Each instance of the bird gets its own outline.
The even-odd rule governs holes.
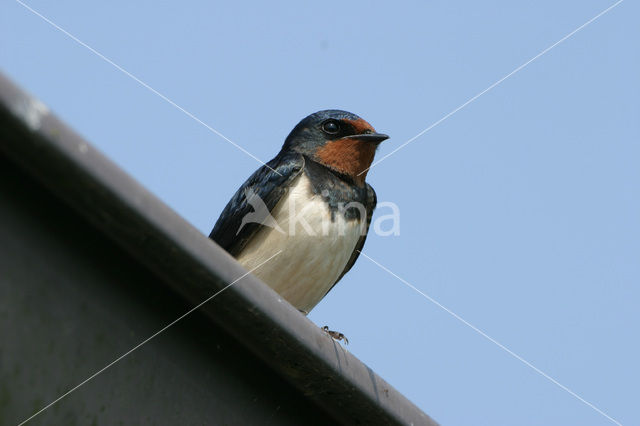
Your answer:
[[[340,110],[322,110],[314,113],[301,120],[288,135],[279,153],[252,174],[235,193],[223,210],[209,236],[239,262],[306,316],[354,265],[364,245],[377,201],[376,192],[365,180],[379,144],[390,136],[378,132],[366,121],[353,113]],[[340,333],[332,332],[325,328],[334,338],[345,337]]]

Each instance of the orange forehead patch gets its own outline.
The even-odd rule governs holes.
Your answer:
[[[355,139],[339,139],[330,141],[316,151],[315,157],[321,163],[341,173],[351,177],[357,185],[364,185],[367,172],[366,171],[373,161],[376,149],[376,144]],[[364,120],[360,120],[369,126]]]
[[[375,132],[374,128],[367,122],[363,119],[359,118],[361,119],[354,120],[344,119],[343,121],[348,123],[352,125],[358,134],[371,132],[371,133]]]

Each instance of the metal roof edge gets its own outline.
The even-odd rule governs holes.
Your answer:
[[[247,272],[230,255],[191,225],[62,122],[40,101],[24,92],[0,72],[0,150],[95,225],[107,237],[114,240],[140,262],[153,271],[169,286],[196,305]],[[247,275],[214,300],[200,308],[210,319],[230,333],[308,397],[340,421],[350,424],[393,424],[434,425],[438,424],[342,346],[331,338],[268,287],[252,275]]]

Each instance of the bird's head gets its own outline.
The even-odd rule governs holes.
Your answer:
[[[287,137],[281,150],[298,152],[327,167],[351,178],[357,185],[363,185],[368,170],[374,158],[375,152],[380,142],[386,140],[389,136],[377,133],[369,123],[356,115],[345,111],[337,110],[323,110],[310,115],[300,121]]]

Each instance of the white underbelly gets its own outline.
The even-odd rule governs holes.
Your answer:
[[[341,213],[336,212],[332,222],[329,207],[320,197],[312,193],[308,178],[302,173],[271,213],[281,230],[265,226],[253,237],[242,252],[237,256],[237,260],[247,269],[251,270],[281,250],[280,254],[256,269],[253,273],[299,310],[308,313],[322,299],[342,273],[355,248],[360,236],[361,229],[359,221],[346,221]]]

